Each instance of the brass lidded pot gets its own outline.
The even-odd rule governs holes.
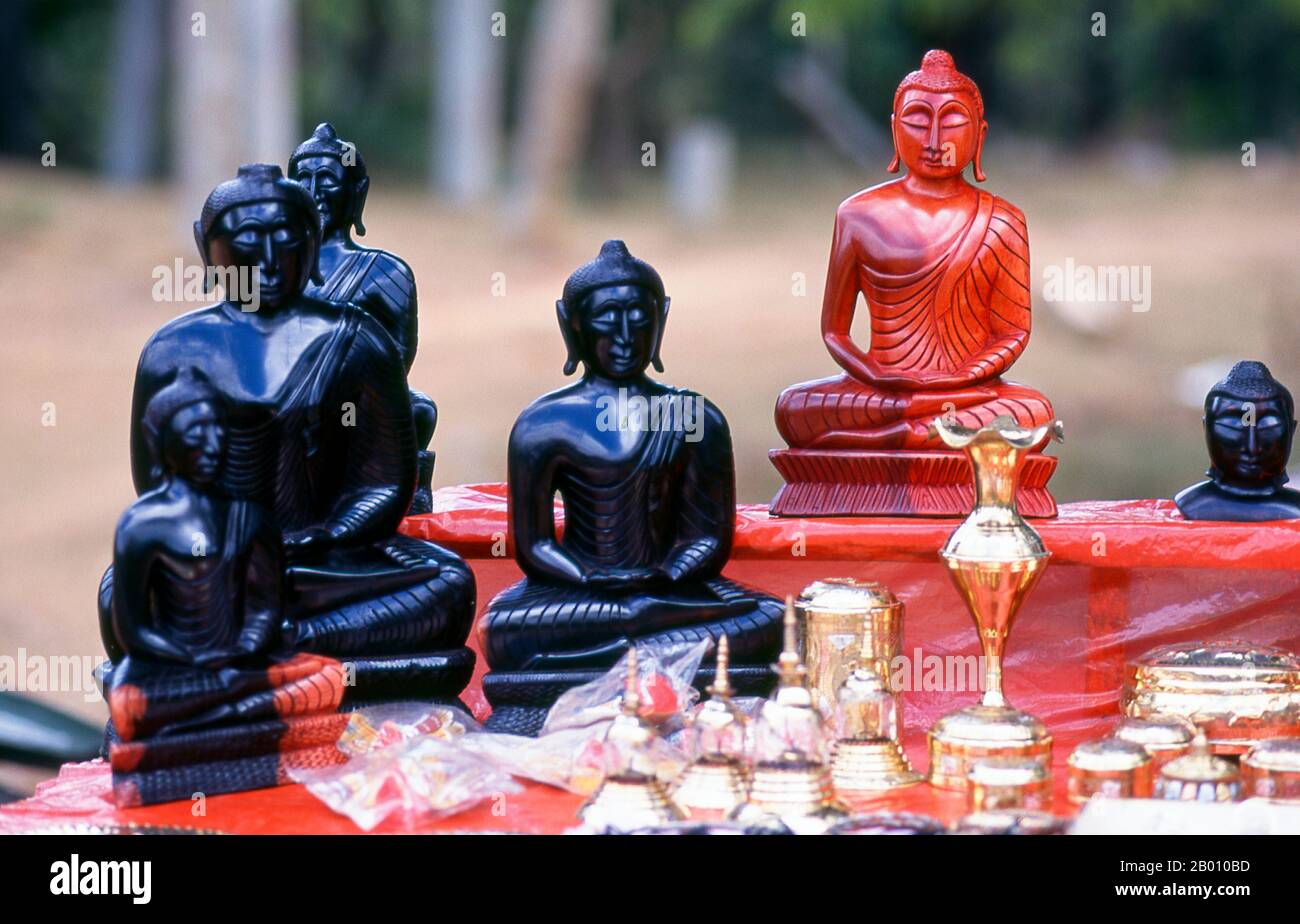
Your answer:
[[[972,813],[1001,809],[1024,809],[1038,811],[1050,811],[1052,803],[1052,778],[1050,770],[1042,761],[1031,757],[1005,757],[974,761],[967,774],[967,788],[968,810]]]
[[[1211,748],[1217,754],[1241,754],[1260,741],[1275,738],[1300,736],[1300,657],[1281,649],[1236,640],[1160,647],[1129,664],[1120,703],[1128,716],[1145,717],[1158,713],[1182,715],[1204,730]]]
[[[883,665],[886,680],[895,658],[901,655],[904,605],[888,588],[879,583],[846,577],[832,577],[813,582],[803,589],[795,605],[799,628],[799,652],[809,671],[809,681],[819,708],[828,714],[835,702],[837,692],[866,649],[870,649],[870,657]]]
[[[1258,797],[1291,801],[1300,800],[1300,738],[1267,740],[1256,745],[1241,759],[1240,768],[1242,777],[1244,798]]]
[[[1203,731],[1198,731],[1191,750],[1188,754],[1173,760],[1163,767],[1154,784],[1154,797],[1160,799],[1209,802],[1235,802],[1241,797],[1241,776],[1237,766],[1229,760],[1214,756]]]
[[[1153,790],[1153,760],[1144,746],[1114,737],[1079,744],[1069,757],[1068,798],[1072,804],[1083,804],[1093,797],[1110,798],[1149,798]]]
[[[1124,717],[1111,733],[1112,737],[1142,746],[1152,758],[1152,780],[1165,764],[1189,752],[1197,730],[1194,725],[1182,716],[1153,714],[1143,717]]]

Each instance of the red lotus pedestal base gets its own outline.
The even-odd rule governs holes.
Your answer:
[[[900,450],[826,450],[790,449],[771,451],[770,458],[786,483],[771,502],[770,511],[774,516],[926,516],[943,517],[966,516],[973,507],[972,469],[965,453],[953,450],[916,451]],[[1046,486],[1059,460],[1041,453],[1030,453],[1024,460],[1017,499],[1019,512],[1026,517],[1055,517],[1058,506]]]

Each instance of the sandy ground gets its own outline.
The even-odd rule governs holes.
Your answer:
[[[741,499],[764,502],[778,486],[766,452],[780,443],[772,421],[772,405],[782,386],[835,372],[818,336],[818,316],[832,216],[839,199],[886,176],[854,177],[834,169],[766,169],[745,177],[745,194],[726,223],[709,230],[682,231],[653,196],[643,195],[615,208],[585,207],[552,222],[545,245],[512,246],[494,215],[453,213],[416,190],[375,189],[367,211],[368,242],[401,254],[416,271],[421,304],[421,345],[411,384],[433,395],[440,408],[437,485],[503,478],[505,437],[518,410],[538,394],[560,385],[563,355],[552,308],[566,275],[613,235],[659,267],[674,302],[664,349],[668,381],[705,392],[727,413],[734,434]],[[1042,155],[990,157],[990,188],[1021,206],[1030,220],[1037,318],[1032,344],[1012,376],[1046,391],[1066,422],[1068,439],[1053,487],[1058,498],[1165,496],[1197,478],[1205,466],[1197,412],[1177,401],[1179,376],[1190,364],[1254,357],[1268,361],[1278,376],[1300,389],[1300,335],[1297,331],[1300,192],[1297,166],[1242,168],[1232,157],[1133,173],[1108,163],[1065,164]],[[151,300],[154,267],[195,260],[189,229],[199,203],[177,204],[166,189],[113,190],[67,172],[0,167],[0,357],[4,385],[0,405],[0,512],[0,655],[99,655],[94,599],[117,517],[133,497],[128,473],[127,426],[134,363],[148,334],[187,306]],[[1073,314],[1108,319],[1099,332],[1086,333],[1041,299],[1044,267],[1076,263],[1150,265],[1153,301],[1147,313],[1085,305]],[[66,691],[48,700],[94,718],[104,707]],[[794,273],[806,274],[807,295],[792,292]],[[505,273],[505,295],[492,295],[494,273]]]

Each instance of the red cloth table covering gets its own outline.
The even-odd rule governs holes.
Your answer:
[[[1033,522],[1054,557],[1010,634],[1005,689],[1012,703],[1044,719],[1053,734],[1057,811],[1065,813],[1066,758],[1078,742],[1103,735],[1118,716],[1117,699],[1125,662],[1160,644],[1231,638],[1300,650],[1300,523],[1233,524],[1184,521],[1167,499],[1062,504],[1058,518]],[[944,712],[978,698],[973,681],[978,648],[974,627],[935,554],[957,521],[942,519],[775,519],[761,506],[743,506],[738,513],[736,544],[728,576],[778,595],[795,593],[814,579],[838,574],[882,581],[905,602],[904,655],[895,676],[902,683],[907,752],[918,769],[926,766],[924,730]],[[240,833],[344,833],[358,830],[297,786],[207,798],[205,816],[194,816],[190,802],[117,811],[110,802],[107,766],[96,762],[66,767],[31,800],[0,808],[0,833],[69,824],[144,824],[207,828]],[[407,519],[403,531],[449,546],[468,558],[478,578],[480,607],[520,575],[509,555],[503,485],[449,487],[435,492],[433,513]],[[528,785],[523,793],[423,827],[429,831],[498,830],[557,832],[573,825],[579,797],[544,786]],[[950,821],[964,813],[963,798],[922,785],[869,800],[857,807],[917,810]],[[464,699],[480,719],[488,712],[479,684],[486,668],[481,661]]]

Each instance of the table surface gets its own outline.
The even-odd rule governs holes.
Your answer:
[[[1054,753],[1055,812],[1072,813],[1065,795],[1068,753],[1080,741],[1104,735],[1117,718],[1112,675],[1124,659],[1123,638],[1155,639],[1158,632],[1179,639],[1255,628],[1263,642],[1293,647],[1296,623],[1287,576],[1274,576],[1255,609],[1235,603],[1212,603],[1209,591],[1178,606],[1128,612],[1105,582],[1087,591],[1113,626],[1077,625],[1052,615],[1050,587],[1032,601],[1044,619],[1035,647],[1069,661],[1074,648],[1089,645],[1112,665],[1102,690],[1085,690],[1083,671],[1045,670],[1032,659],[1009,675],[1023,686],[1016,703],[1034,714],[1061,717],[1049,724],[1057,738]],[[1124,573],[1150,568],[1300,571],[1300,522],[1245,524],[1185,521],[1168,499],[1062,504],[1057,519],[1033,521],[1056,561]],[[0,834],[72,825],[151,825],[254,834],[359,832],[297,785],[207,798],[200,816],[190,802],[119,810],[112,805],[108,767],[101,761],[65,766],[57,777],[40,785],[35,798],[0,807]],[[734,556],[739,572],[765,571],[764,561],[780,561],[790,571],[792,545],[800,542],[804,569],[825,561],[892,562],[900,581],[913,569],[936,564],[935,553],[957,522],[952,519],[857,518],[787,519],[769,517],[765,506],[742,506],[738,512]],[[439,489],[432,513],[407,519],[403,531],[450,546],[472,562],[483,580],[495,569],[494,585],[512,579],[513,565],[500,555],[507,533],[504,485],[490,484]],[[525,783],[522,792],[445,819],[419,821],[413,829],[420,832],[501,831],[556,834],[574,826],[582,797],[540,784]],[[918,591],[909,602],[911,626],[936,651],[975,646],[967,618]],[[852,803],[855,810],[917,811],[950,823],[965,813],[964,796],[920,785]],[[926,767],[924,726],[938,714],[975,698],[958,693],[931,700],[907,736],[907,753],[918,770]],[[1059,629],[1079,638],[1072,648],[1049,634]],[[917,693],[906,701],[910,711],[926,705],[926,695]],[[945,644],[940,622],[951,617],[946,636],[960,641]],[[1153,580],[1143,579],[1141,592],[1152,595]],[[377,832],[401,832],[401,827],[385,823]],[[1034,638],[1032,623],[1018,638]],[[1058,593],[1075,592],[1067,580]]]

